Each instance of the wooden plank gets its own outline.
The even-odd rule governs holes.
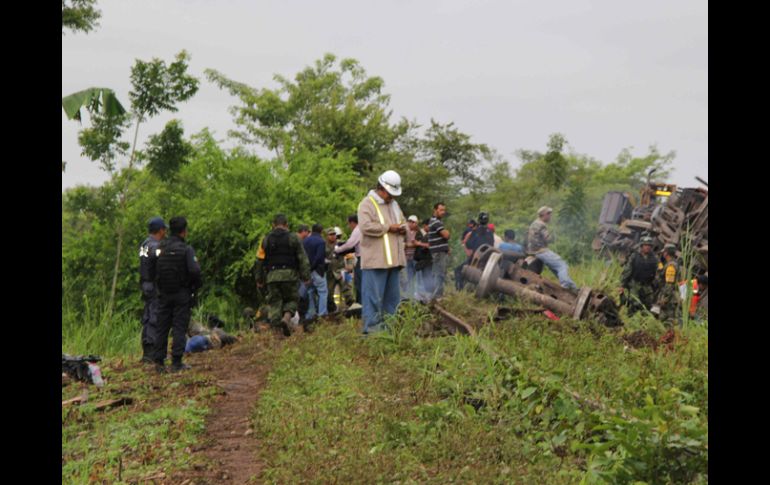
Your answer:
[[[70,399],[66,400],[61,403],[63,407],[72,404],[76,403],[79,404],[84,402],[87,400],[87,396],[81,395]]]
[[[94,408],[97,410],[104,410],[119,406],[126,405],[133,403],[133,398],[129,397],[124,397],[122,398],[105,400],[95,403]]]
[[[434,310],[438,312],[443,318],[445,323],[456,330],[463,334],[475,336],[476,332],[474,328],[454,315],[450,313],[435,303],[433,306]]]

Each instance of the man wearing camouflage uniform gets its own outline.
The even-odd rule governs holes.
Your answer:
[[[655,276],[658,264],[658,260],[652,251],[652,237],[646,236],[641,239],[640,250],[632,254],[624,267],[621,277],[621,284],[620,293],[628,308],[629,315],[632,315],[643,308],[649,310],[654,302],[654,290]]]
[[[679,267],[676,260],[676,246],[670,243],[665,245],[663,252],[665,262],[658,273],[659,285],[657,303],[659,310],[659,319],[663,322],[666,327],[672,327],[676,321],[677,323],[681,314],[681,304],[678,283],[680,276],[679,271]]]
[[[527,252],[541,261],[558,277],[560,285],[564,288],[576,290],[577,286],[570,277],[568,273],[568,265],[559,255],[549,249],[548,246],[554,239],[547,226],[551,219],[553,209],[544,205],[537,212],[538,218],[530,225],[528,233]]]
[[[338,244],[338,239],[342,234],[341,228],[336,227],[328,229],[327,234],[326,249],[327,271],[326,275],[328,292],[327,303],[327,311],[330,313],[336,311],[336,304],[334,300],[334,294],[336,285],[340,285],[340,295],[346,306],[350,307],[355,301],[351,286],[343,278],[342,271],[345,266],[344,256],[338,254],[334,251]]]
[[[310,281],[310,266],[302,244],[296,234],[289,232],[287,219],[285,215],[279,213],[273,220],[273,229],[263,240],[258,252],[257,271],[257,285],[261,288],[267,284],[267,303],[269,307],[269,317],[272,325],[276,327],[282,327],[291,334],[299,330],[300,326],[292,323],[291,320],[297,310],[298,296],[297,288],[300,279],[306,282]]]

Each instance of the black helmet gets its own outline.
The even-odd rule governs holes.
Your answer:
[[[488,224],[489,220],[489,216],[488,213],[484,212],[480,212],[478,217],[478,221],[480,225],[484,225]]]

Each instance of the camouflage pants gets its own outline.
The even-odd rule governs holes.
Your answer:
[[[272,325],[280,325],[284,312],[289,312],[293,315],[297,311],[299,295],[298,294],[298,281],[286,281],[284,282],[275,282],[267,283],[267,291],[266,302],[269,309],[269,318]]]
[[[652,286],[637,282],[632,281],[623,302],[628,308],[629,315],[632,315],[644,309],[648,311],[655,302],[654,297],[654,292]]]
[[[661,290],[657,303],[660,308],[660,314],[659,319],[668,329],[679,323],[681,319],[681,305],[677,288],[672,285],[668,285]]]
[[[352,286],[341,277],[341,271],[330,272],[330,270],[327,274],[327,285],[328,289],[327,308],[329,312],[335,311],[336,307],[334,300],[335,285],[340,285],[340,290],[341,300],[345,302],[345,305],[349,307],[351,305],[355,302],[355,297]]]

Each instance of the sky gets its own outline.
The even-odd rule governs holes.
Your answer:
[[[87,34],[66,32],[62,39],[62,96],[90,87],[111,87],[125,106],[129,107],[130,69],[136,59],[160,58],[169,62],[184,48],[191,55],[190,72],[201,79],[199,92],[175,113],[163,113],[139,127],[139,147],[171,119],[181,119],[187,136],[209,127],[218,139],[226,140],[228,130],[235,128],[229,109],[238,100],[204,79],[204,69],[213,68],[230,78],[258,88],[275,88],[274,73],[290,77],[327,53],[358,59],[368,74],[383,77],[395,121],[403,117],[428,125],[431,119],[444,123],[453,121],[458,129],[471,135],[473,142],[487,144],[516,166],[518,149],[544,151],[550,133],[564,133],[571,149],[609,164],[625,148],[642,157],[653,144],[663,153],[676,151],[670,182],[683,186],[698,186],[695,175],[708,181],[708,8],[704,0],[602,0],[545,0],[540,2],[512,0],[332,0],[320,1],[302,0],[96,0],[102,15],[99,28]],[[62,160],[68,162],[62,177],[62,190],[80,184],[99,185],[109,178],[95,163],[80,155],[77,137],[80,124],[67,119],[62,109]]]

